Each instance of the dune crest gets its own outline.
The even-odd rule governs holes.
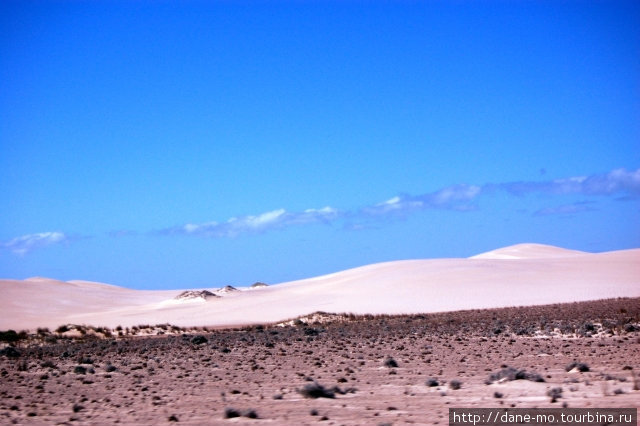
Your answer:
[[[530,259],[553,258],[591,254],[589,253],[580,251],[561,248],[555,246],[531,243],[524,243],[505,247],[476,255],[470,257],[470,259]]]

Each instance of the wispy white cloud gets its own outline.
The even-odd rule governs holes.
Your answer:
[[[69,241],[69,237],[61,232],[44,232],[40,233],[30,234],[16,237],[2,244],[3,247],[19,255],[24,255],[32,250],[51,245],[63,243]]]
[[[640,169],[633,171],[628,171],[625,169],[616,169],[607,173],[601,174],[595,174],[587,176],[578,176],[554,180],[535,182],[529,181],[494,184],[485,185],[485,189],[496,189],[503,190],[515,195],[524,195],[528,193],[543,192],[560,195],[572,194],[595,195],[604,196],[608,195],[623,194],[631,196],[640,196]]]
[[[331,207],[326,207],[319,209],[308,209],[301,212],[289,212],[284,209],[279,209],[256,215],[249,215],[237,217],[233,217],[224,222],[209,222],[197,224],[191,223],[161,231],[164,234],[175,234],[194,235],[217,238],[226,237],[234,237],[242,234],[259,233],[274,229],[280,229],[291,226],[313,223],[329,223],[337,219],[340,215],[339,211]]]
[[[370,206],[366,206],[361,210],[363,214],[378,216],[396,213],[405,213],[422,208],[423,206],[423,202],[411,196],[404,195],[402,196],[396,196],[382,202]]]
[[[414,211],[424,209],[442,209],[463,211],[472,210],[476,207],[472,201],[481,193],[482,187],[474,185],[459,184],[446,187],[434,192],[424,194],[415,196],[407,195],[399,195],[380,203],[365,207],[360,211],[366,215],[378,216],[390,214],[405,214]]]
[[[539,210],[534,213],[535,216],[563,215],[568,215],[597,210],[592,206],[592,202],[583,201],[579,202],[551,207],[543,208]]]
[[[458,184],[452,186],[446,187],[440,190],[422,197],[427,205],[434,208],[441,208],[459,210],[467,210],[469,207],[469,202],[473,201],[481,193],[482,188],[476,185]]]
[[[629,171],[625,169],[616,169],[606,173],[542,181],[524,181],[479,185],[459,184],[448,186],[436,191],[420,195],[397,195],[383,202],[364,207],[360,211],[360,216],[384,217],[388,215],[402,216],[418,210],[435,209],[442,209],[462,211],[471,211],[477,209],[476,200],[483,194],[499,191],[503,191],[512,195],[521,196],[532,193],[547,193],[560,196],[565,195],[603,196],[622,195],[621,199],[638,198],[640,194],[640,169]],[[577,203],[538,210],[534,215],[569,214],[590,211],[593,207]]]

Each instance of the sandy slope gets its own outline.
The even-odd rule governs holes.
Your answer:
[[[440,259],[399,261],[375,264],[322,276],[249,291],[228,293],[224,297],[198,302],[175,303],[170,301],[179,291],[138,291],[97,283],[77,281],[64,282],[47,279],[1,280],[0,329],[19,329],[46,326],[51,328],[64,323],[80,323],[106,326],[166,323],[181,325],[231,325],[277,321],[317,311],[365,313],[416,313],[592,300],[615,297],[640,297],[640,249],[593,254],[534,244],[521,244],[478,255],[468,259]]]

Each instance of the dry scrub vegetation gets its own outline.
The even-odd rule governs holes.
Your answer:
[[[64,325],[53,331],[41,329],[33,333],[4,331],[0,336],[0,424],[161,424],[178,422],[185,424],[405,424],[448,424],[448,407],[584,407],[637,407],[640,394],[635,373],[640,367],[640,298],[532,307],[466,311],[435,314],[392,316],[315,314],[276,325],[261,325],[227,330],[187,329],[166,325],[142,325],[129,329]]]

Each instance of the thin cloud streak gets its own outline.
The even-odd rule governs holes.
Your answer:
[[[160,231],[161,234],[170,235],[193,235],[216,238],[231,237],[235,237],[242,234],[261,233],[274,229],[280,229],[291,226],[308,224],[313,223],[323,223],[328,224],[339,218],[341,214],[338,210],[331,207],[325,207],[321,209],[308,209],[301,212],[289,212],[284,209],[275,210],[256,215],[249,215],[238,217],[233,217],[224,222],[209,222],[198,224],[188,224]]]
[[[24,255],[33,250],[44,247],[69,241],[69,238],[62,232],[45,232],[41,233],[28,234],[14,238],[7,242],[2,243],[2,247],[7,249],[18,255]]]
[[[625,169],[616,169],[604,174],[596,174],[588,176],[582,176],[538,182],[516,182],[485,185],[483,189],[488,190],[503,190],[513,195],[525,195],[529,193],[541,192],[562,195],[575,194],[604,196],[622,193],[631,196],[640,196],[640,169],[633,171],[628,171]]]
[[[534,216],[566,215],[568,215],[585,212],[593,211],[597,210],[591,206],[592,202],[578,202],[575,203],[545,208],[539,210],[534,213]]]
[[[395,197],[380,203],[365,207],[360,212],[365,215],[378,216],[392,214],[405,213],[418,210],[429,209],[440,209],[466,211],[475,209],[475,205],[470,203],[481,193],[481,187],[475,185],[459,184],[446,187],[437,191],[416,196],[404,195]]]
[[[483,194],[499,191],[503,191],[511,195],[522,196],[533,193],[548,193],[554,195],[610,196],[619,194],[623,195],[622,200],[637,199],[640,195],[640,169],[633,171],[628,171],[624,169],[616,169],[606,173],[544,181],[525,181],[478,185],[459,184],[446,187],[434,192],[416,196],[406,195],[400,195],[380,203],[365,207],[361,211],[362,215],[369,216],[404,215],[418,210],[431,209],[443,209],[461,211],[472,211],[477,209],[476,200]],[[535,214],[542,215],[565,213],[575,213],[594,210],[585,206],[574,205],[573,207],[563,206],[553,209],[541,209]]]

